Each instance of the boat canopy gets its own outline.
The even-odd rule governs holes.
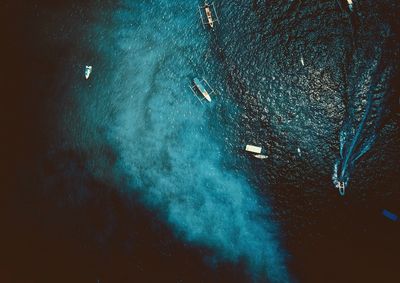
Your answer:
[[[193,83],[194,84],[190,85],[190,90],[191,88],[192,92],[199,100],[201,103],[201,98],[200,100],[197,96],[198,91],[199,92],[202,94],[203,98],[207,100],[209,102],[211,102],[211,96],[209,95],[215,94],[215,92],[211,87],[207,81],[203,78],[201,79],[195,78],[193,79]]]
[[[258,154],[260,154],[262,150],[262,148],[257,146],[250,145],[246,145],[246,149],[245,149],[246,151]]]
[[[198,78],[194,78],[194,80],[193,80],[196,86],[199,90],[202,93],[208,92],[207,91],[203,84],[202,85],[202,80],[201,82]]]

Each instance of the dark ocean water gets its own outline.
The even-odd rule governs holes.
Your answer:
[[[4,187],[10,188],[4,215],[9,216],[5,221],[3,273],[8,282],[206,282],[397,282],[400,278],[396,268],[400,251],[398,222],[392,222],[381,215],[384,208],[400,215],[399,171],[398,72],[400,50],[398,17],[400,6],[396,1],[356,1],[351,12],[345,1],[219,1],[214,3],[221,21],[213,31],[201,28],[196,1],[154,1],[67,1],[63,4],[46,3],[4,4],[5,54],[17,55],[9,64],[5,87],[10,96],[5,111],[7,139],[4,155],[8,164]],[[193,77],[204,77],[217,92],[211,103],[200,104],[188,89]],[[265,148],[269,159],[257,160],[243,152],[245,144],[256,144]],[[337,180],[346,182],[346,194],[341,198],[333,184]],[[86,81],[83,74],[85,64],[94,66],[92,76]]]

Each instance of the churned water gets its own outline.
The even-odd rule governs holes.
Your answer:
[[[125,1],[73,5],[66,10],[50,17],[57,28],[47,26],[40,29],[41,36],[59,48],[64,45],[67,50],[55,55],[61,64],[54,88],[55,96],[47,102],[49,113],[47,122],[49,146],[44,157],[66,179],[73,179],[74,193],[71,203],[85,202],[88,185],[80,171],[99,182],[115,188],[122,196],[133,197],[172,231],[173,237],[191,248],[208,250],[202,258],[211,269],[226,262],[247,271],[244,280],[260,282],[324,281],[314,267],[321,263],[323,273],[342,277],[333,272],[337,259],[351,262],[362,257],[362,244],[355,245],[357,257],[343,256],[355,239],[345,238],[343,246],[334,242],[347,233],[363,237],[371,230],[366,217],[358,225],[350,223],[365,212],[375,215],[383,205],[395,207],[396,186],[388,183],[398,181],[398,123],[395,79],[398,75],[399,51],[397,12],[400,6],[394,1],[354,1],[352,12],[345,1],[216,1],[215,5],[220,21],[213,30],[202,27],[197,8],[199,1],[175,0]],[[215,90],[211,102],[200,103],[189,88],[194,77],[205,78]],[[257,161],[242,150],[247,143],[262,146],[269,158]],[[342,181],[352,201],[338,198],[335,186]],[[45,167],[42,172],[48,191],[52,188],[59,173],[49,177]],[[84,65],[94,66],[90,79],[84,80]],[[73,156],[85,156],[77,168],[68,161]],[[360,272],[361,266],[354,269],[345,264],[345,272]],[[114,224],[110,224],[104,233],[112,234]],[[320,262],[321,256],[327,256],[326,265]]]

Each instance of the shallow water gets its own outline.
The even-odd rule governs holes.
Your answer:
[[[121,214],[138,213],[137,219],[150,222],[149,235],[158,235],[154,241],[145,241],[144,247],[161,244],[148,250],[176,258],[177,264],[171,271],[191,282],[223,281],[217,274],[237,273],[237,281],[286,282],[321,282],[326,274],[333,274],[338,260],[344,260],[344,273],[352,274],[349,278],[369,278],[391,276],[392,268],[384,276],[379,272],[361,273],[365,253],[373,257],[387,253],[396,233],[378,216],[383,206],[396,210],[398,171],[398,121],[393,104],[399,50],[398,21],[394,15],[400,7],[394,1],[356,3],[352,14],[341,1],[219,1],[215,4],[221,21],[213,31],[202,28],[196,9],[197,1],[170,1],[152,0],[80,4],[74,3],[59,7],[35,7],[38,37],[36,49],[48,48],[52,59],[58,61],[57,77],[49,76],[53,86],[45,101],[41,136],[46,137],[44,153],[37,159],[40,191],[34,196],[47,196],[56,205],[45,208],[68,223],[85,211],[102,224],[91,229],[92,219],[77,223],[77,232],[67,232],[77,238],[71,245],[96,239],[92,249],[101,254],[101,261],[107,261],[116,234],[137,235],[120,241],[132,258],[141,246],[134,243],[142,227],[134,220],[131,229],[120,231],[120,222],[129,226],[130,216],[121,219]],[[348,198],[340,199],[331,181],[334,166],[340,151],[339,133],[345,131],[352,136],[360,122],[366,106],[367,89],[377,88],[385,99],[367,122],[373,125],[362,132],[364,141],[372,135],[378,137],[368,153],[349,167]],[[188,88],[194,77],[204,77],[216,91],[211,103],[199,103]],[[198,266],[200,275],[189,276],[176,271],[186,259],[177,252],[187,248],[195,251],[187,257]],[[255,160],[243,152],[244,144],[257,144],[266,149],[268,160]],[[102,187],[112,188],[122,200],[120,206],[135,207],[117,214],[117,204],[106,202],[110,192]],[[371,78],[379,62],[392,71],[376,85]],[[139,260],[130,276],[146,278],[147,265]],[[115,283],[116,271],[111,268],[100,277]],[[84,65],[94,65],[91,77],[86,81],[83,75]],[[373,239],[387,240],[388,244],[370,250]],[[116,256],[118,264],[129,266],[123,256]],[[375,226],[388,233],[376,235]],[[69,218],[63,212],[71,210],[76,213]],[[391,42],[385,50],[381,48],[385,40]],[[86,223],[85,238],[79,230]],[[44,229],[57,225],[49,220]],[[165,280],[181,280],[171,275]],[[349,263],[360,261],[353,269]],[[185,246],[176,248],[175,241]],[[388,260],[396,253],[393,248]],[[342,239],[343,234],[354,235]],[[35,86],[46,90],[46,85]]]

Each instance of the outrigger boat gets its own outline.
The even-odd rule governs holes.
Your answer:
[[[204,78],[202,79],[194,78],[193,81],[194,84],[190,86],[190,88],[194,94],[199,100],[201,102],[196,93],[196,89],[198,93],[199,91],[207,101],[211,102],[211,99],[210,94],[214,93],[214,91],[208,83]]]
[[[198,8],[203,26],[204,28],[207,24],[210,28],[214,28],[214,23],[219,22],[218,16],[215,9],[214,3],[208,4],[206,1],[203,7],[199,6]],[[213,12],[215,16],[215,19],[213,19]],[[204,11],[204,12],[201,11],[205,10]]]
[[[254,157],[260,159],[265,159],[269,157],[266,155],[261,154],[262,150],[262,148],[257,146],[251,145],[246,145],[245,151],[252,153]]]

